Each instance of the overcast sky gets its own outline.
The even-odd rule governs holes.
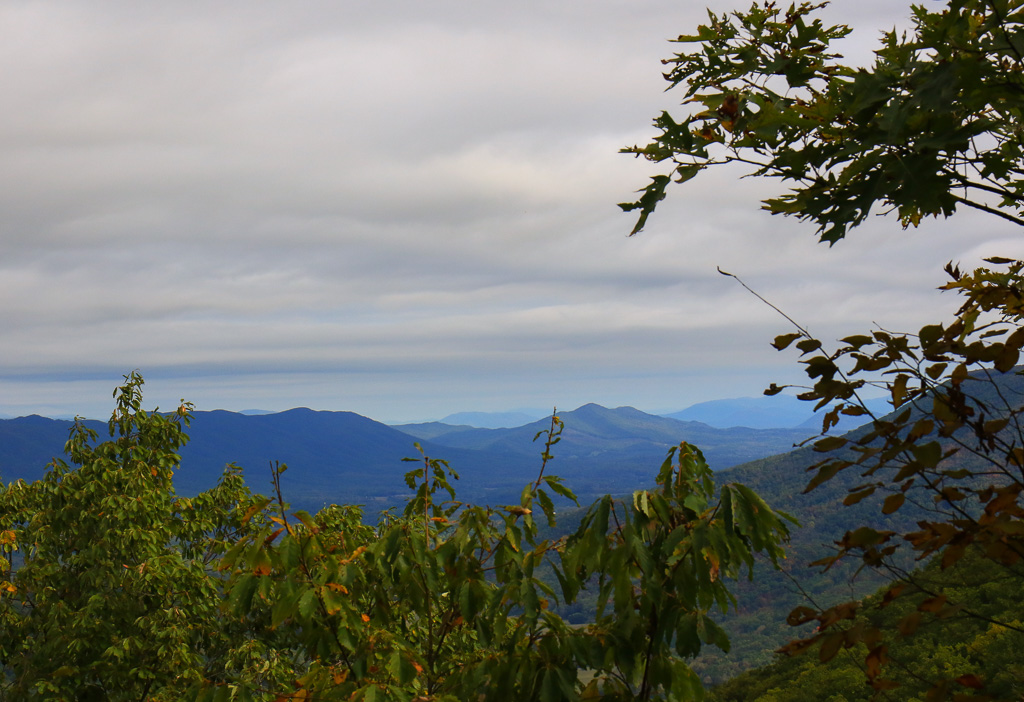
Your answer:
[[[674,191],[641,235],[627,239],[634,218],[617,210],[658,168],[616,152],[652,136],[651,118],[680,99],[664,90],[659,60],[674,53],[668,39],[693,28],[703,19],[703,2],[644,0],[561,2],[138,2],[10,0],[0,4],[0,375],[0,413],[109,415],[112,391],[124,373],[138,368],[147,379],[147,405],[169,408],[184,396],[202,410],[305,407],[355,411],[387,422],[438,418],[455,411],[575,407],[588,402],[666,412],[712,398],[758,395],[769,382],[799,379],[794,356],[768,347],[774,335],[790,331],[785,321],[715,268],[731,271],[821,336],[863,332],[871,323],[911,331],[955,308],[955,298],[935,292],[949,259],[972,265],[984,254],[1022,255],[1017,234],[997,220],[965,215],[903,233],[896,221],[878,219],[832,250],[817,243],[811,226],[761,213],[758,201],[779,186],[716,174]],[[839,0],[830,15],[857,29],[846,53],[866,57],[880,29],[906,23],[907,4],[890,0]]]

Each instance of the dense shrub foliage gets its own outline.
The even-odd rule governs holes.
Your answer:
[[[386,512],[375,525],[367,525],[358,506],[331,506],[314,515],[289,511],[282,482],[286,466],[274,466],[272,498],[252,495],[231,465],[216,488],[193,498],[176,497],[172,482],[191,409],[186,403],[170,415],[142,410],[142,378],[132,373],[118,390],[107,442],[77,424],[66,447],[71,464],[56,460],[40,482],[13,482],[0,489],[5,574],[0,582],[0,658],[4,699],[231,699],[458,700],[695,699],[702,687],[686,662],[708,643],[727,650],[729,641],[708,613],[728,611],[735,603],[726,583],[752,567],[755,552],[777,563],[788,532],[786,521],[743,485],[724,485],[717,493],[700,451],[684,443],[672,451],[657,476],[657,489],[637,492],[629,501],[606,497],[592,505],[573,534],[553,541],[539,538],[537,518],[555,524],[554,496],[573,497],[557,477],[544,474],[562,427],[553,416],[537,480],[524,488],[520,504],[493,508],[457,502],[454,471],[443,461],[423,456],[406,476],[412,494],[401,513]],[[574,602],[583,590],[594,594],[586,626],[572,626],[555,612],[555,604]],[[555,574],[556,588],[537,576],[543,564]]]

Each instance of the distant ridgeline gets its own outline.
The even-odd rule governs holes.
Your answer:
[[[778,395],[714,400],[698,403],[678,412],[669,413],[664,416],[685,421],[698,421],[714,427],[785,428],[801,429],[813,433],[819,432],[826,409],[813,411],[814,403],[802,401],[791,395]],[[878,415],[888,414],[889,408],[889,397],[866,399],[866,407]],[[843,432],[852,430],[864,423],[861,417],[842,417],[833,432]]]
[[[542,447],[532,440],[548,423],[547,419],[510,429],[485,429],[436,423],[391,427],[354,413],[296,409],[274,414],[248,415],[224,411],[196,412],[188,432],[191,441],[181,450],[182,464],[174,479],[177,491],[190,495],[212,487],[226,463],[232,462],[244,468],[247,482],[256,491],[268,490],[270,460],[289,464],[285,482],[290,500],[297,506],[312,509],[331,503],[366,503],[368,514],[403,501],[408,493],[402,477],[409,466],[400,459],[417,455],[413,444],[418,441],[430,457],[446,459],[460,475],[459,499],[493,504],[515,502],[524,484],[536,475]],[[626,494],[652,483],[653,476],[669,448],[684,440],[701,448],[713,470],[719,470],[765,456],[787,452],[812,432],[802,429],[725,429],[647,414],[631,408],[608,409],[591,404],[560,415],[567,426],[549,470],[563,478],[584,501],[605,493]],[[72,422],[33,416],[0,421],[0,480],[38,479],[54,456],[61,456]],[[85,420],[104,439],[107,434],[106,422]]]
[[[363,503],[371,520],[377,511],[402,502],[410,494],[401,477],[410,465],[401,459],[417,454],[413,444],[418,441],[428,456],[447,459],[460,476],[459,499],[498,505],[517,502],[524,484],[536,477],[541,447],[532,439],[550,423],[547,419],[510,429],[485,429],[434,422],[391,427],[354,413],[295,409],[280,413],[252,415],[222,411],[196,412],[189,428],[190,441],[181,451],[182,461],[174,482],[180,494],[195,494],[212,486],[230,461],[244,468],[247,483],[255,492],[271,491],[269,460],[277,460],[290,466],[282,481],[288,498],[295,507],[315,510],[325,504]],[[650,484],[668,449],[683,440],[701,448],[711,467],[721,472],[720,480],[747,483],[772,505],[796,515],[805,528],[795,530],[786,570],[801,576],[811,592],[823,597],[846,582],[850,569],[837,569],[827,577],[810,576],[804,565],[820,555],[820,545],[830,542],[873,508],[869,500],[856,509],[840,507],[846,490],[840,481],[807,495],[800,494],[807,480],[805,469],[816,457],[810,449],[792,449],[814,432],[808,429],[715,428],[702,423],[652,415],[627,407],[611,409],[592,404],[559,415],[566,424],[548,471],[565,479],[585,505],[602,494],[628,494]],[[709,654],[694,666],[708,681],[721,681],[742,670],[771,661],[773,650],[796,635],[785,623],[786,613],[801,600],[785,576],[763,567],[754,582],[737,584],[742,611],[722,622],[732,637],[732,652],[729,656]],[[60,456],[72,422],[32,416],[0,421],[0,477],[6,482],[20,478],[31,481],[41,477],[53,456]],[[569,509],[562,511],[556,536],[576,528],[578,517]],[[85,424],[107,438],[107,423],[86,419]],[[868,593],[876,584],[866,580],[859,587]]]

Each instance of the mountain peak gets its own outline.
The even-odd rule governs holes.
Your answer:
[[[587,403],[570,412],[574,415],[609,416],[651,416],[631,406],[622,406],[614,408],[609,408],[596,403]]]
[[[605,411],[609,411],[607,407],[594,403],[587,403],[573,410],[573,412],[588,412]]]

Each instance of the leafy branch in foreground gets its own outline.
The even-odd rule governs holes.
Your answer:
[[[701,683],[685,661],[697,655],[705,643],[729,651],[728,637],[709,615],[713,608],[724,613],[737,604],[726,583],[738,577],[745,566],[752,577],[754,553],[764,553],[775,567],[784,555],[780,544],[788,538],[787,515],[772,511],[757,495],[740,484],[723,485],[716,501],[712,474],[699,450],[685,443],[671,450],[659,473],[656,491],[639,491],[627,503],[607,496],[591,507],[562,555],[558,576],[569,602],[585,584],[595,580],[598,591],[596,621],[583,630],[591,647],[590,658],[580,661],[595,671],[594,679],[584,692],[584,699],[700,699]]]
[[[818,622],[815,635],[790,644],[783,650],[794,654],[819,644],[822,661],[854,646],[865,645],[864,668],[869,682],[877,690],[893,689],[901,683],[883,676],[892,637],[911,638],[927,621],[961,617],[977,618],[997,628],[1017,646],[1024,643],[1024,628],[1018,621],[969,606],[942,586],[942,578],[927,578],[902,566],[898,556],[908,548],[919,563],[934,559],[941,573],[970,557],[1020,589],[1024,582],[1024,383],[1018,363],[1024,340],[1024,262],[989,258],[990,266],[966,274],[950,264],[946,269],[952,280],[942,288],[956,291],[966,299],[951,323],[926,325],[915,336],[880,330],[841,339],[843,345],[831,354],[804,330],[776,338],[775,346],[781,350],[795,341],[812,384],[800,397],[831,409],[824,416],[821,436],[813,448],[826,456],[807,470],[814,473],[805,491],[811,491],[846,470],[856,470],[865,479],[850,490],[844,504],[853,505],[877,493],[885,496],[880,507],[883,517],[915,509],[916,528],[901,532],[864,525],[845,534],[833,554],[817,563],[827,569],[842,559],[856,557],[867,567],[889,571],[893,581],[876,606],[887,607],[904,595],[916,595],[916,606],[903,616],[895,633],[856,620],[860,606],[854,601],[820,610],[801,606],[790,615],[791,624]],[[973,672],[951,679],[930,680],[930,699],[940,699],[950,690],[986,695],[984,677]],[[872,416],[859,395],[871,386],[886,390],[895,412],[883,417]],[[866,416],[872,421],[861,431],[845,436],[826,435],[841,415]],[[1018,680],[1017,693],[1024,691],[1024,680]],[[773,385],[768,394],[783,390]]]
[[[814,222],[822,241],[834,243],[864,221],[874,207],[895,211],[904,227],[918,224],[925,216],[949,216],[963,205],[1024,225],[1024,7],[1017,0],[948,0],[941,9],[913,8],[914,30],[908,34],[885,32],[873,66],[859,69],[842,63],[832,45],[851,31],[845,25],[826,27],[814,14],[827,3],[799,3],[784,10],[772,2],[752,5],[748,11],[717,15],[709,11],[708,23],[674,41],[695,47],[668,60],[667,82],[683,90],[683,104],[691,109],[679,119],[664,111],[653,123],[660,133],[651,143],[622,150],[655,162],[669,162],[671,172],[654,176],[636,201],[620,205],[625,211],[640,211],[632,233],[640,232],[673,181],[684,183],[711,167],[735,162],[750,167],[750,175],[776,177],[792,185],[788,193],[763,201],[764,210]]]
[[[727,639],[707,613],[735,604],[726,584],[761,551],[776,563],[788,533],[784,519],[743,486],[726,485],[716,503],[710,472],[699,451],[685,444],[672,451],[658,475],[658,490],[639,492],[627,503],[607,497],[593,506],[574,535],[553,542],[541,539],[532,509],[539,504],[550,526],[555,523],[554,503],[546,488],[561,498],[576,499],[557,477],[544,474],[564,424],[555,414],[546,435],[541,472],[523,491],[520,504],[493,509],[455,501],[454,474],[445,462],[422,455],[405,479],[415,492],[400,517],[387,514],[375,528],[363,525],[357,510],[332,508],[314,517],[300,511],[287,520],[282,500],[264,528],[239,542],[225,557],[220,567],[230,574],[229,599],[231,615],[269,626],[285,651],[298,651],[292,684],[273,687],[247,686],[244,693],[256,699],[270,695],[323,699],[483,700],[688,700],[702,697],[701,684],[686,663],[706,642],[727,649]],[[571,627],[555,611],[554,604],[574,602],[580,592],[594,586],[599,591],[595,623],[584,627]],[[542,568],[555,570],[558,593],[541,576]],[[205,695],[211,698],[236,682],[208,686]]]
[[[762,203],[766,210],[815,223],[821,240],[834,245],[876,209],[896,214],[904,228],[969,207],[1024,226],[1024,4],[1018,0],[947,0],[935,8],[914,6],[912,32],[883,34],[873,65],[862,69],[843,64],[834,47],[850,30],[844,26],[826,27],[817,15],[825,4],[797,3],[784,10],[773,2],[752,5],[748,11],[709,15],[708,23],[676,40],[692,48],[666,61],[670,86],[681,89],[687,111],[678,119],[664,111],[654,122],[660,133],[651,143],[623,150],[669,167],[669,173],[656,175],[637,200],[620,207],[640,214],[631,234],[641,230],[674,179],[682,184],[715,165],[743,164],[750,175],[780,178],[792,189]],[[884,675],[891,637],[911,637],[927,621],[959,616],[984,617],[906,568],[898,557],[909,550],[912,562],[936,559],[940,572],[975,557],[1024,586],[1024,454],[1023,385],[1016,369],[1024,339],[1023,262],[988,258],[990,266],[966,275],[948,265],[952,281],[944,288],[964,295],[965,303],[951,323],[928,325],[912,336],[879,329],[847,337],[833,354],[802,327],[775,340],[779,350],[795,343],[813,386],[800,396],[828,410],[815,450],[827,456],[813,466],[809,491],[850,469],[864,477],[845,499],[850,506],[873,495],[883,496],[880,519],[848,532],[821,566],[856,557],[867,567],[888,571],[896,582],[879,601],[886,607],[910,591],[925,596],[892,633],[856,620],[857,602],[821,609],[806,606],[791,614],[793,624],[817,622],[817,633],[786,648],[791,654],[818,645],[822,659],[863,644],[866,677],[877,692],[896,688],[898,682]],[[941,699],[951,690],[962,696],[985,696],[985,679],[972,675],[929,679],[928,699]],[[895,412],[883,418],[872,415],[859,394],[872,385],[888,392]],[[827,435],[841,414],[872,420],[864,431],[843,437]],[[917,525],[908,529],[886,529],[880,521],[915,509]],[[1018,623],[996,616],[990,623],[1011,638],[1024,636]]]

